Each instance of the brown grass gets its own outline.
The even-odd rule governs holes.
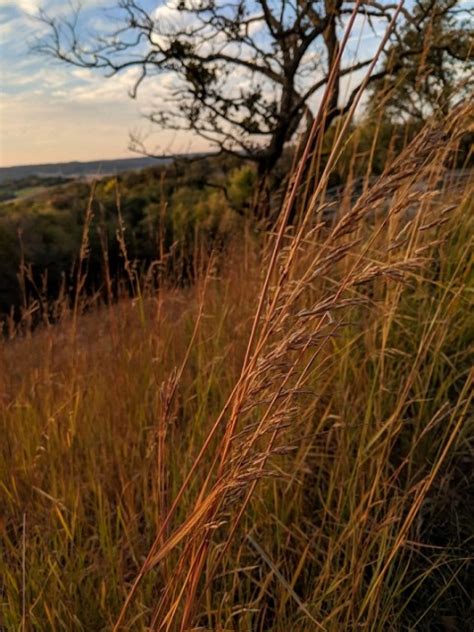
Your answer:
[[[472,204],[469,191],[455,195],[435,188],[469,113],[466,107],[440,126],[427,128],[344,215],[328,224],[319,220],[325,205],[314,200],[296,231],[284,228],[268,239],[268,273],[262,277],[258,242],[248,236],[243,259],[241,242],[229,247],[224,259],[211,258],[195,287],[145,293],[79,317],[78,300],[57,324],[1,346],[2,446],[0,463],[2,614],[5,628],[109,630],[119,620],[123,629],[187,630],[196,626],[210,630],[417,629],[434,616],[461,622],[469,614],[463,583],[470,559],[463,509],[457,504],[443,540],[436,525],[447,522],[435,510],[465,487],[472,440],[469,346],[473,326],[467,308],[472,277]]]
[[[197,282],[190,288],[174,288],[161,279],[158,289],[129,262],[123,230],[117,234],[134,297],[92,309],[83,296],[88,252],[89,203],[72,307],[58,298],[58,323],[31,330],[32,315],[38,306],[25,304],[19,329],[10,321],[9,339],[0,346],[0,402],[2,442],[0,450],[0,610],[4,629],[151,630],[423,630],[435,624],[463,626],[472,614],[464,585],[472,558],[472,535],[461,496],[470,488],[469,469],[472,464],[472,371],[469,352],[473,329],[468,307],[472,297],[472,189],[449,191],[441,186],[460,137],[472,123],[472,104],[463,104],[446,120],[428,125],[372,185],[368,179],[357,202],[349,199],[327,221],[326,183],[349,135],[350,116],[342,123],[330,157],[314,191],[304,193],[296,227],[286,225],[308,177],[311,139],[295,172],[276,229],[258,238],[245,229],[223,253],[202,258]],[[312,133],[315,138],[324,118],[324,101]],[[22,262],[23,283],[29,269]]]

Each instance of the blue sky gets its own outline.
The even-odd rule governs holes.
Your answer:
[[[151,146],[158,151],[186,152],[208,149],[204,142],[188,134],[158,130],[148,126],[142,115],[150,104],[163,102],[167,82],[171,81],[169,76],[158,77],[143,85],[137,100],[129,99],[128,93],[134,74],[133,70],[106,80],[100,74],[64,65],[31,52],[31,46],[42,31],[42,25],[32,18],[42,5],[52,16],[70,12],[70,3],[63,0],[0,0],[0,166],[6,166],[19,164],[115,158],[132,155],[128,149],[129,132],[139,130],[145,134],[153,132]],[[84,22],[90,29],[108,29],[115,15],[109,11],[115,0],[82,0]],[[368,29],[361,34],[360,25],[352,37],[351,49],[358,47],[358,55],[363,56],[377,45],[377,39]],[[176,0],[144,0],[144,6],[152,11],[160,10],[163,15],[169,15],[169,5]]]

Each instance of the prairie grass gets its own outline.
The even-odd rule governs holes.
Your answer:
[[[472,111],[468,105],[440,124],[429,126],[354,203],[350,195],[324,220],[331,202],[325,195],[325,173],[298,212],[299,223],[288,229],[285,223],[300,184],[297,173],[275,231],[262,236],[245,229],[223,252],[203,259],[196,283],[185,289],[163,284],[155,291],[129,265],[127,271],[135,298],[84,311],[81,294],[84,265],[78,265],[78,292],[70,307],[63,305],[59,322],[29,331],[27,308],[18,336],[12,323],[9,337],[0,345],[0,628],[7,630],[299,630],[459,630],[472,628],[473,615],[468,588],[473,556],[472,481],[474,422],[472,412],[472,284],[473,189],[468,180],[461,191],[439,185],[461,131],[468,127]],[[79,260],[87,260],[87,234]]]

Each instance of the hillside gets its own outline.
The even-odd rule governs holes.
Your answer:
[[[68,286],[75,285],[74,267],[79,254],[85,225],[89,221],[88,291],[95,292],[102,285],[104,247],[106,242],[111,277],[115,279],[123,272],[123,259],[116,236],[119,227],[124,232],[128,255],[140,266],[148,266],[162,249],[168,252],[175,241],[180,240],[180,252],[175,255],[184,258],[190,256],[196,232],[210,239],[222,229],[222,235],[229,231],[248,202],[254,179],[250,170],[233,159],[206,158],[189,163],[185,160],[137,171],[128,171],[116,177],[105,176],[92,182],[80,180],[58,184],[56,177],[45,180],[34,178],[16,181],[20,188],[12,193],[18,196],[0,204],[0,292],[0,316],[20,307],[25,300],[24,289],[32,300],[38,300],[40,292],[48,298],[48,302],[55,300],[61,291],[64,277]],[[23,261],[24,291],[17,279]],[[47,273],[47,284],[41,281]],[[181,273],[189,276],[190,270]]]
[[[468,119],[460,116],[437,127],[428,127],[353,199],[349,188],[328,220],[325,196],[298,209],[298,226],[261,230],[227,206],[229,229],[222,219],[223,192],[185,187],[188,171],[179,172],[179,186],[166,182],[161,171],[128,175],[119,183],[164,211],[169,199],[188,250],[172,241],[148,266],[138,264],[125,237],[130,224],[116,223],[121,274],[113,279],[106,255],[98,282],[112,293],[92,292],[87,280],[93,270],[94,234],[101,236],[101,210],[109,195],[128,222],[138,207],[118,195],[114,179],[100,183],[76,231],[81,235],[71,296],[64,290],[48,303],[42,288],[26,302],[19,322],[8,318],[0,351],[0,577],[0,618],[7,629],[149,630],[169,621],[169,629],[300,632],[355,630],[458,630],[474,625],[468,585],[472,576],[473,424],[472,358],[473,210],[472,179],[453,189],[442,176],[453,157],[456,135]],[[226,172],[221,162],[212,173],[231,180],[234,203],[245,198],[250,174],[230,162]],[[211,211],[220,211],[218,231],[207,223]],[[71,219],[53,224],[63,240]],[[164,198],[150,199],[161,187],[171,186]],[[188,213],[200,220],[187,225]],[[281,217],[291,211],[288,198]]]

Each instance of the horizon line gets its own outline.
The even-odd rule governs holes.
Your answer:
[[[69,160],[34,163],[21,163],[5,165],[0,165],[0,170],[19,168],[33,168],[75,164],[82,165],[86,165],[90,163],[97,163],[116,162],[121,161],[146,159],[151,160],[159,160],[170,159],[189,156],[204,155],[211,155],[219,152],[205,151],[189,151],[191,152],[174,153],[158,155],[154,156],[150,155],[142,155],[121,157],[109,158],[102,158],[86,160]]]

